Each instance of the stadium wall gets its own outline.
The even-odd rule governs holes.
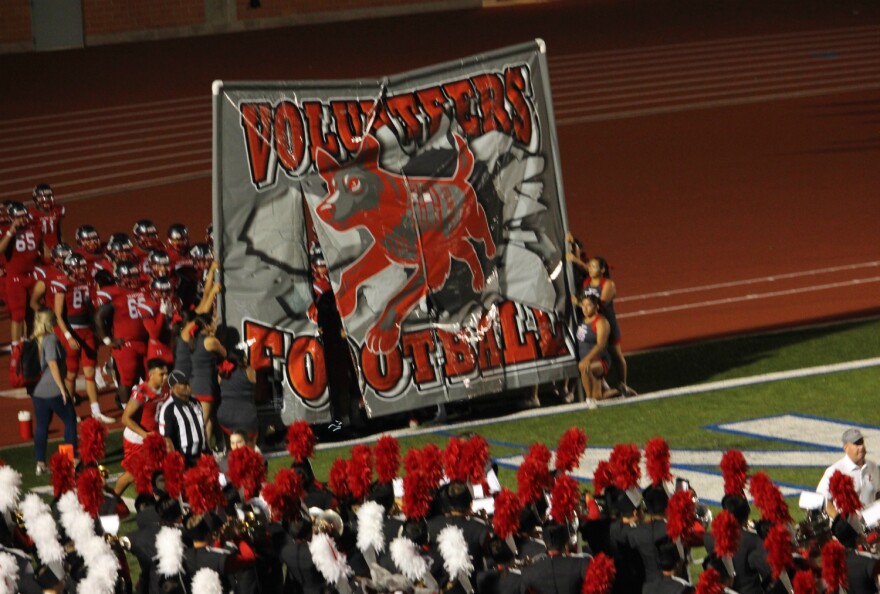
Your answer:
[[[148,2],[133,0],[82,0],[84,44],[90,46],[288,26],[482,7],[482,0],[152,0]],[[0,53],[33,51],[31,0],[4,0],[0,9]]]

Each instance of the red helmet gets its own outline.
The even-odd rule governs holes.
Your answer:
[[[147,219],[141,219],[136,222],[133,227],[133,232],[134,240],[141,249],[146,250],[160,249],[162,247],[161,240],[158,235],[157,228],[151,220]]]
[[[118,263],[115,268],[115,275],[117,284],[122,287],[130,289],[137,289],[141,287],[139,271],[133,263],[123,261]]]
[[[64,259],[64,267],[69,277],[78,282],[86,282],[88,274],[88,263],[83,255],[76,253],[72,253]]]
[[[54,206],[54,193],[50,185],[45,183],[41,183],[34,187],[32,194],[33,200],[37,208],[46,211],[51,210]]]
[[[187,227],[184,225],[176,222],[169,227],[167,235],[167,242],[170,249],[180,254],[185,254],[189,248],[189,235]]]
[[[101,240],[97,230],[91,225],[82,225],[75,230],[75,239],[78,246],[87,253],[91,254],[95,254],[99,252],[101,247]]]

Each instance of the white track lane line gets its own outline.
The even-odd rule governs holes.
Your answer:
[[[794,289],[767,292],[763,293],[752,293],[724,298],[649,309],[643,309],[630,312],[618,313],[617,318],[622,319],[669,313],[679,311],[733,304],[764,299],[810,293],[818,291],[845,288],[865,285],[880,282],[880,276],[876,276],[824,284]]]

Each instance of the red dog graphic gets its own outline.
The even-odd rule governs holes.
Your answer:
[[[474,157],[462,136],[454,134],[458,157],[456,170],[452,178],[406,177],[381,169],[379,165],[379,142],[371,136],[365,137],[361,151],[353,162],[342,165],[322,149],[317,150],[316,166],[329,190],[317,208],[317,216],[335,230],[366,229],[374,240],[364,254],[342,272],[336,298],[340,316],[347,317],[355,310],[358,289],[361,284],[395,262],[414,271],[400,290],[389,300],[379,318],[368,330],[366,336],[367,347],[374,353],[386,353],[395,349],[400,339],[401,323],[427,293],[441,289],[449,276],[452,258],[462,261],[471,269],[473,291],[481,291],[486,280],[472,240],[483,242],[487,258],[493,258],[496,250],[484,211],[468,179],[474,169]]]

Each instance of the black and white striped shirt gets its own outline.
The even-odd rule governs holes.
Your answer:
[[[171,439],[175,449],[183,455],[188,465],[194,463],[202,452],[207,448],[203,416],[200,404],[193,400],[183,400],[172,396],[165,401],[160,408],[158,413],[160,434]]]

